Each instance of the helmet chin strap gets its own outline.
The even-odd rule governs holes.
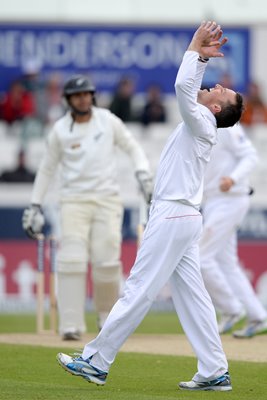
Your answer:
[[[70,128],[71,133],[73,131],[73,127],[76,117],[77,116],[81,116],[90,115],[91,113],[91,108],[85,111],[81,111],[74,107],[68,102],[71,111],[72,119],[71,125]]]

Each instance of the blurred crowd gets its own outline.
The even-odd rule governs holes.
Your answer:
[[[15,122],[35,119],[40,125],[53,124],[56,120],[62,116],[66,109],[62,97],[63,77],[58,73],[52,74],[46,79],[42,79],[38,70],[33,66],[29,66],[23,75],[11,83],[8,90],[0,95],[0,119],[11,125]],[[163,95],[160,87],[156,84],[152,84],[148,87],[144,99],[144,104],[137,111],[133,105],[133,101],[135,96],[135,88],[133,80],[127,77],[123,77],[118,83],[112,96],[109,104],[103,105],[108,108],[125,122],[140,122],[146,126],[151,123],[166,122],[167,118]]]
[[[125,77],[120,80],[115,91],[108,108],[125,122],[139,122],[146,126],[152,123],[162,123],[167,121],[166,110],[164,103],[164,98],[160,86],[155,83],[148,86],[147,91],[145,94],[145,102],[142,108],[136,111],[133,107],[135,92],[134,82],[129,78]]]
[[[63,76],[59,73],[52,74],[45,79],[40,73],[38,66],[30,62],[24,70],[23,75],[11,83],[9,89],[4,93],[0,94],[0,119],[7,125],[7,129],[12,135],[12,127],[18,125],[21,145],[17,155],[17,166],[11,171],[1,171],[0,181],[11,182],[32,182],[34,178],[34,172],[27,170],[25,163],[27,141],[33,137],[43,137],[51,125],[67,111],[62,96],[62,89],[64,82]],[[142,101],[135,102],[137,95],[134,80],[125,75],[117,84],[112,94],[99,104],[109,109],[126,123],[137,123],[144,127],[143,133],[147,132],[145,128],[151,124],[169,123],[171,111],[166,104],[165,96],[160,86],[156,83],[150,83],[142,97]],[[246,93],[243,94],[245,99],[245,109],[241,122],[249,133],[251,127],[257,124],[267,124],[267,106],[261,89],[261,85],[251,80],[247,87]],[[235,89],[232,84],[231,75],[225,74],[220,82],[223,86]]]
[[[245,108],[240,123],[246,128],[252,127],[253,125],[260,124],[267,124],[267,104],[265,100],[263,92],[262,93],[261,85],[255,81],[250,81],[247,86],[245,93],[241,93],[244,97],[244,102]],[[231,76],[229,74],[225,74],[222,78],[220,84],[224,87],[230,88],[234,90],[236,89],[233,84]]]
[[[0,94],[0,119],[11,125],[17,121],[32,119],[36,119],[41,124],[53,124],[65,111],[65,106],[62,100],[62,94],[63,78],[60,73],[54,73],[44,80],[40,75],[37,67],[29,63],[22,76],[11,83],[9,88],[6,93]],[[160,86],[156,83],[152,83],[147,87],[146,92],[143,97],[143,103],[138,109],[134,106],[136,94],[134,81],[128,76],[121,78],[114,90],[109,103],[104,105],[125,122],[138,122],[146,126],[152,123],[161,123],[168,122],[168,115],[165,104],[164,95]],[[249,126],[259,123],[267,123],[267,106],[259,84],[253,81],[248,84],[246,92],[244,94],[246,107],[241,121],[245,126]],[[235,89],[232,84],[231,76],[225,74],[222,78],[220,83],[226,87]]]
[[[33,118],[37,120],[42,124],[53,123],[61,116],[64,111],[64,106],[61,99],[62,85],[63,84],[61,75],[56,73],[52,75],[46,80],[42,79],[37,68],[29,65],[22,76],[11,83],[9,88],[6,93],[1,93],[0,104],[0,118],[10,125],[17,121]]]

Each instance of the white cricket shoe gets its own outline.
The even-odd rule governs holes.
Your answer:
[[[231,391],[232,389],[230,376],[228,372],[227,371],[224,375],[211,381],[203,382],[197,382],[192,380],[187,382],[180,382],[178,386],[179,386],[179,388],[183,390],[200,391]]]
[[[84,360],[81,356],[74,358],[66,354],[62,353],[57,353],[57,359],[60,365],[67,371],[73,375],[80,376],[85,379],[89,382],[94,383],[98,385],[104,385],[106,382],[107,372],[102,371],[95,367],[90,364],[90,359]]]
[[[235,324],[239,322],[245,317],[245,313],[242,311],[241,313],[237,314],[231,314],[233,315],[227,314],[222,314],[220,319],[218,323],[218,329],[220,334],[223,334],[231,331]]]
[[[257,321],[249,323],[245,328],[233,332],[233,337],[238,338],[250,338],[256,335],[267,334],[267,320],[263,320],[265,321]]]

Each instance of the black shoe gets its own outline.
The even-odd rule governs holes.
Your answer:
[[[62,337],[63,340],[79,340],[81,339],[81,335],[80,332],[76,331],[72,332],[65,332]]]

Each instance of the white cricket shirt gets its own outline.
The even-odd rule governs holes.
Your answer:
[[[154,200],[180,200],[199,209],[203,193],[203,183],[205,167],[209,160],[212,147],[216,142],[217,135],[216,120],[211,111],[206,107],[197,103],[197,97],[205,70],[207,64],[198,61],[199,54],[194,51],[187,51],[184,56],[176,78],[175,86],[176,94],[183,122],[179,124],[168,140],[161,156],[155,182]]]
[[[243,129],[240,124],[237,124],[230,128],[222,128],[218,129],[218,141],[212,150],[210,163],[208,164],[205,175],[204,184],[204,193],[205,197],[234,194],[248,194],[250,189],[249,186],[249,174],[256,165],[258,161],[257,153],[251,142],[247,137]],[[229,192],[221,192],[219,186],[222,177],[231,177],[235,183],[231,188]]]
[[[41,204],[50,182],[58,166],[60,166],[60,194],[61,200],[87,200],[98,195],[103,196],[117,194],[119,191],[116,175],[116,156],[115,147],[117,146],[126,153],[128,154],[132,161],[135,170],[149,171],[148,161],[141,147],[131,134],[123,122],[108,110],[100,108],[92,107],[92,118],[88,122],[82,123],[76,123],[72,124],[72,118],[69,112],[63,117],[57,121],[48,137],[47,144],[47,148],[43,159],[40,165],[34,184],[31,202],[34,204]]]

